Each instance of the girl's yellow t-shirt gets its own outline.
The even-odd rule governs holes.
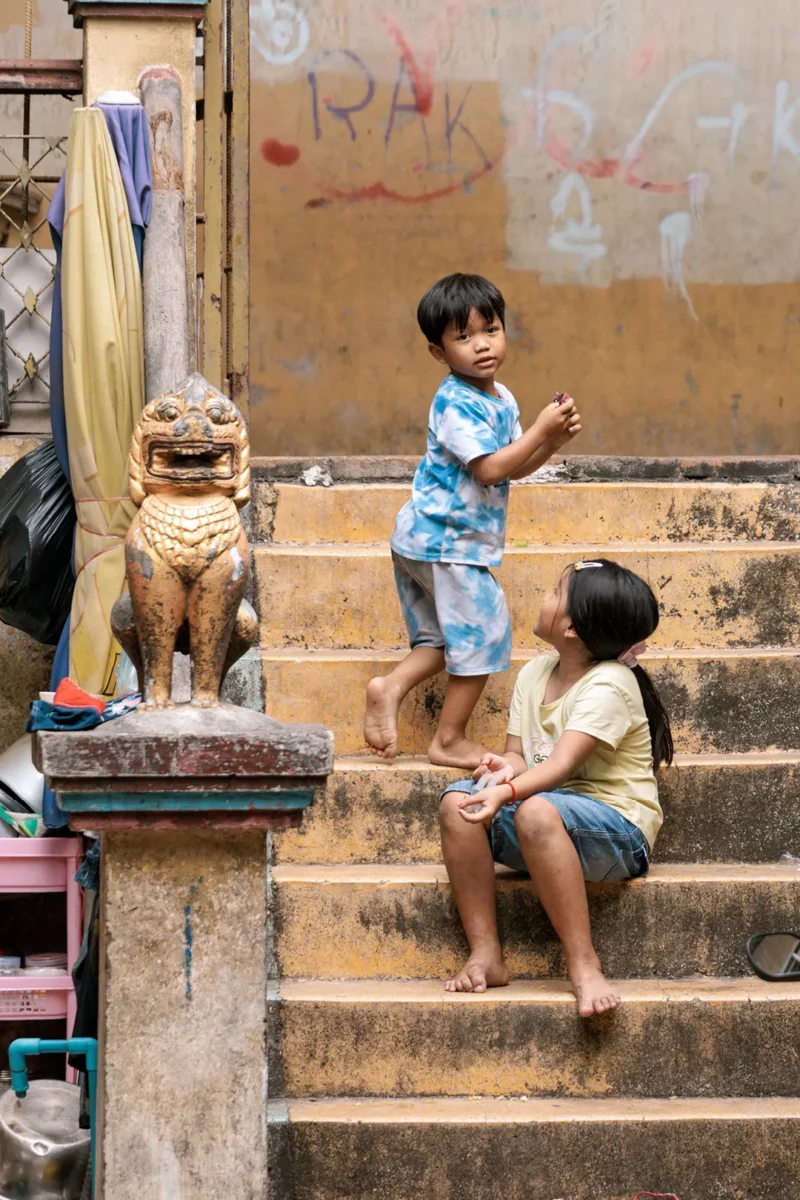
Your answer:
[[[509,715],[508,734],[521,738],[525,761],[530,769],[547,760],[562,734],[571,730],[594,736],[601,743],[572,778],[562,785],[565,789],[601,800],[617,810],[643,832],[652,850],[663,820],[653,765],[650,731],[638,683],[631,669],[618,661],[603,662],[590,669],[563,697],[551,704],[542,703],[546,685],[559,657],[545,654],[536,657],[523,667],[518,676]]]

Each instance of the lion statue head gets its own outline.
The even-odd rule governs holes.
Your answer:
[[[129,461],[130,497],[138,507],[142,504],[146,495],[153,493],[201,494],[210,492],[231,496],[238,508],[250,500],[249,438],[246,425],[236,406],[199,374],[194,374],[176,389],[147,404],[133,433]]]

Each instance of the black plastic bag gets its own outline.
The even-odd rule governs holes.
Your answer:
[[[41,643],[56,644],[70,611],[74,584],[72,562],[75,513],[71,488],[58,462],[52,442],[42,444],[12,466],[0,479],[0,621],[19,629]]]

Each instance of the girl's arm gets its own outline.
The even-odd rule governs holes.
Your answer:
[[[522,751],[522,742],[520,737],[508,735],[504,751],[502,755],[491,753],[485,755],[479,767],[475,772],[473,778],[477,781],[486,774],[495,774],[507,768],[504,778],[513,779],[528,770]]]
[[[516,797],[521,801],[540,793],[554,791],[570,779],[599,744],[599,739],[583,733],[568,731],[562,735],[547,761],[531,769],[526,769],[514,779],[513,789],[509,783],[503,783],[472,796],[467,796],[459,804],[462,818],[472,823],[484,822],[495,815],[503,806]],[[507,750],[514,741],[521,746],[520,739],[508,737]],[[503,756],[510,761],[517,757],[514,750],[510,750],[510,755]]]

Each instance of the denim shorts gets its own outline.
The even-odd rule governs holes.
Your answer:
[[[618,882],[646,875],[649,869],[650,848],[644,834],[620,813],[603,801],[564,789],[539,794],[557,809],[578,853],[585,880],[593,882]],[[494,860],[516,871],[527,872],[515,824],[515,814],[522,801],[502,807],[493,819],[489,833]],[[445,791],[471,794],[476,786],[472,780],[462,780],[450,785]]]
[[[444,649],[448,674],[459,676],[480,676],[506,671],[510,668],[512,639],[511,621],[503,591],[487,566],[409,560],[392,551],[396,585],[412,649],[423,645]]]

